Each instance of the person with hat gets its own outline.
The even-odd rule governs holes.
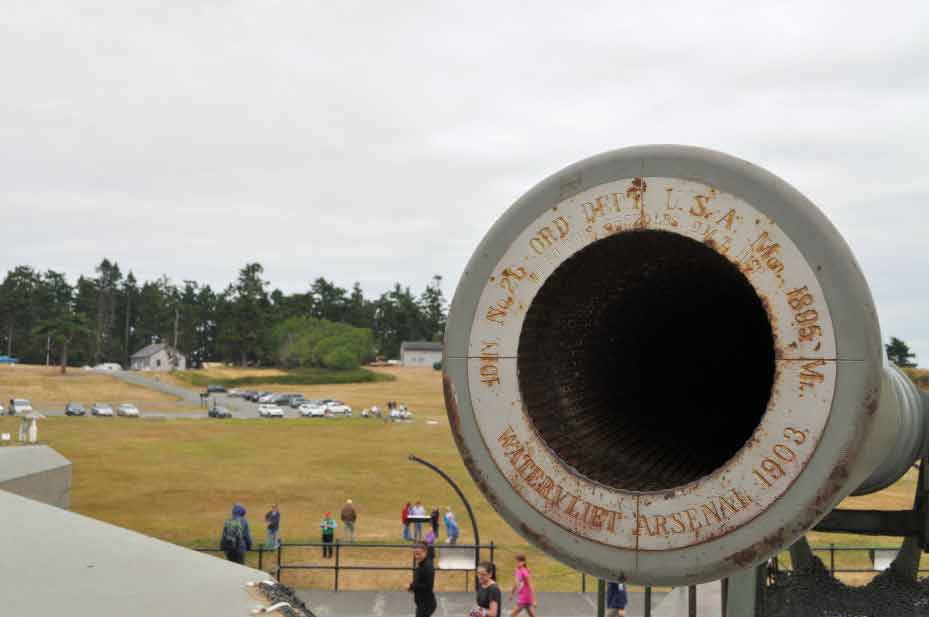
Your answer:
[[[345,527],[344,534],[344,540],[350,542],[354,542],[355,538],[355,527],[357,519],[357,513],[354,507],[351,499],[348,498],[340,513],[340,517]]]
[[[323,558],[331,558],[333,554],[333,547],[332,547],[334,532],[337,526],[336,522],[331,516],[331,512],[326,512],[325,516],[320,525],[322,534],[323,552]]]

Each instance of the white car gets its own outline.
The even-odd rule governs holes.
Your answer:
[[[352,416],[352,409],[347,405],[340,401],[334,400],[327,400],[322,402],[325,406],[327,415],[338,416],[336,415]]]
[[[20,415],[32,412],[33,410],[30,401],[23,399],[12,399],[10,402],[8,411],[9,415]]]
[[[285,417],[284,411],[280,406],[271,404],[260,404],[258,410],[259,416],[264,417],[278,417],[282,418]]]
[[[117,411],[118,416],[133,417],[140,418],[140,413],[138,409],[134,404],[129,403],[125,403],[118,406]]]
[[[277,396],[277,393],[266,393],[258,398],[258,402],[261,403],[271,403],[272,399],[276,396]]]
[[[110,417],[115,416],[112,407],[108,404],[99,403],[95,403],[91,409],[91,415],[96,416],[101,416]]]
[[[324,417],[326,414],[326,408],[320,404],[314,403],[304,403],[298,407],[301,416],[308,417]]]

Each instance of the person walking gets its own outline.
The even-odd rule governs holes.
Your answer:
[[[606,613],[607,617],[625,617],[625,609],[628,599],[625,582],[619,582],[611,581],[607,583],[606,592]]]
[[[431,530],[426,533],[425,539],[425,543],[427,547],[427,558],[435,563],[435,544],[437,537],[435,533]]]
[[[270,550],[276,550],[280,545],[280,537],[279,533],[280,525],[280,513],[277,504],[271,504],[270,509],[265,516],[267,527],[266,548]]]
[[[495,573],[495,567],[491,562],[483,561],[477,567],[478,585],[476,596],[477,605],[481,610],[482,617],[500,617],[502,614],[502,594],[493,577]]]
[[[346,541],[351,542],[355,541],[355,527],[357,519],[357,513],[354,507],[351,499],[348,498],[340,513],[340,517],[343,522],[345,529],[343,536]]]
[[[416,519],[414,522],[414,536],[415,540],[420,541],[423,539],[422,528],[422,521],[426,516],[426,512],[420,501],[417,501],[413,507],[411,513]]]
[[[414,594],[414,601],[416,608],[415,617],[430,617],[436,609],[437,605],[433,589],[435,573],[433,562],[428,556],[427,546],[421,542],[417,542],[413,548],[413,554],[415,565],[413,580],[407,589]]]
[[[445,527],[446,525],[447,543],[452,544],[456,544],[459,536],[459,530],[455,516],[450,507],[446,507],[446,513],[444,517]]]
[[[323,558],[331,558],[333,554],[333,547],[332,547],[334,532],[337,526],[336,522],[331,516],[331,512],[326,512],[325,516],[320,525],[322,534],[323,552]]]
[[[536,617],[536,599],[529,569],[524,555],[520,554],[515,557],[516,563],[516,569],[514,579],[514,585],[509,598],[512,600],[515,593],[516,597],[516,604],[511,612],[511,617],[516,617],[522,610],[526,610],[530,617]]]
[[[433,534],[438,538],[439,528],[439,519],[440,513],[438,507],[434,507],[430,513],[430,522]]]
[[[411,510],[411,506],[410,502],[407,502],[402,511],[403,534],[403,538],[406,542],[410,540],[409,517]]]
[[[246,510],[241,504],[235,503],[232,509],[232,517],[225,521],[220,542],[220,547],[224,552],[228,560],[241,564],[245,563],[245,553],[252,548],[252,540],[247,519],[245,518]]]

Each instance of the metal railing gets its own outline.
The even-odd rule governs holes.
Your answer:
[[[884,546],[837,546],[833,543],[811,547],[812,552],[819,555],[824,564],[832,575],[841,574],[878,574],[884,569],[876,569],[874,563],[874,551],[880,551],[897,550],[897,548]],[[865,553],[867,561],[871,564],[871,568],[850,567],[840,562],[849,562],[844,558],[854,553]],[[789,571],[793,568],[785,566],[779,555],[774,557],[771,564],[774,571],[785,570]],[[917,573],[922,574],[929,573],[929,568],[920,568]]]
[[[257,556],[257,569],[272,572],[279,581],[284,582],[282,578],[286,571],[332,571],[333,575],[332,590],[338,592],[340,587],[340,573],[344,571],[382,571],[413,572],[416,564],[411,555],[409,564],[399,565],[359,565],[345,564],[343,558],[346,551],[361,551],[375,549],[398,549],[411,550],[411,544],[367,543],[343,542],[335,539],[332,543],[314,542],[283,542],[275,549],[269,549],[262,545],[247,551],[247,555]],[[475,560],[473,567],[437,567],[436,572],[463,572],[465,592],[469,590],[470,573],[476,573],[476,559],[480,550],[488,551],[489,561],[494,562],[496,545],[492,542],[484,545],[466,544],[443,545],[435,547],[437,551],[449,550],[473,552]],[[288,549],[308,549],[306,548],[324,549],[329,548],[333,554],[332,563],[290,563],[284,552]],[[223,554],[224,550],[217,548],[195,548],[198,552]],[[265,568],[266,563],[270,565],[270,569]]]

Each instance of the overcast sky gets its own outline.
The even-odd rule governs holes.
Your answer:
[[[300,292],[318,275],[348,286],[357,279],[371,296],[399,281],[421,291],[433,273],[443,274],[448,297],[475,245],[499,214],[523,192],[560,167],[605,150],[645,143],[686,143],[717,149],[752,161],[785,178],[821,207],[845,236],[866,272],[878,303],[885,334],[906,339],[929,365],[929,173],[929,2],[769,2],[759,10],[753,2],[553,3],[325,2],[51,2],[6,0],[0,15],[0,269],[25,264],[64,271],[72,280],[107,256],[145,280],[165,274],[224,287],[246,261],[260,261],[274,287]]]

